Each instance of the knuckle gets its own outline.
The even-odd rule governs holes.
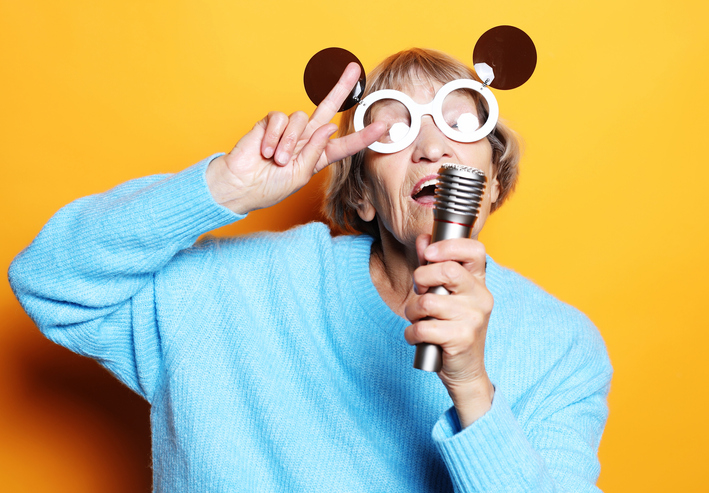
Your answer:
[[[288,118],[282,113],[276,112],[271,112],[268,117],[266,137],[267,139],[278,141],[283,131],[285,124],[284,118]]]
[[[481,328],[485,326],[485,323],[487,319],[487,314],[480,310],[474,310],[467,316],[469,329],[471,332],[471,337],[474,337],[475,333]]]
[[[422,272],[423,266],[421,266],[414,270],[412,277],[414,284],[422,284],[423,278],[423,274]]]
[[[331,98],[335,95],[331,92],[321,103],[318,108],[322,108],[327,112],[329,113],[336,112],[337,108]]]
[[[437,300],[436,300],[434,294],[426,293],[419,298],[419,306],[423,312],[428,314],[435,308]]]
[[[452,346],[448,347],[447,346],[446,351],[450,357],[455,358],[459,356],[463,353],[464,353],[464,350],[459,347],[455,345]]]
[[[287,149],[291,149],[296,146],[297,140],[297,136],[294,132],[290,132],[288,133],[282,137],[281,142],[283,146]]]
[[[287,127],[289,123],[290,119],[289,118],[285,113],[279,112],[275,115],[277,125],[282,129]]]
[[[476,258],[480,259],[485,258],[486,254],[486,252],[485,247],[483,243],[475,240],[471,246],[471,252],[474,258]]]
[[[309,117],[308,116],[304,111],[300,110],[293,112],[290,117],[292,120],[301,121],[299,122],[306,121],[307,121]]]
[[[416,340],[424,341],[430,338],[432,330],[432,326],[430,321],[418,321],[413,327],[414,332]]]
[[[456,281],[460,276],[460,270],[461,266],[456,262],[446,262],[441,265],[442,274],[450,281]]]
[[[461,338],[459,333],[458,335],[459,337],[452,337],[448,340],[449,344],[447,348],[446,347],[447,352],[451,354],[451,356],[458,356],[467,353],[469,353],[473,344],[472,342],[462,338]]]
[[[480,312],[476,310],[471,313],[469,319],[471,323],[470,328],[471,326],[471,336],[472,334],[472,328],[480,326],[483,320],[483,316]]]
[[[465,325],[460,328],[458,334],[458,339],[463,343],[468,344],[472,343],[475,339],[476,330],[475,329],[475,324]]]
[[[280,123],[284,120],[288,117],[283,113],[279,111],[270,111],[267,116],[267,120],[270,122],[276,123]]]
[[[410,325],[405,329],[404,333],[404,337],[406,341],[410,344],[411,344],[415,341],[414,326],[415,325]]]
[[[419,340],[421,339],[422,335],[421,323],[417,322],[411,326],[411,333],[414,339]]]

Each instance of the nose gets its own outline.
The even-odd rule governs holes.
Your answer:
[[[453,154],[449,139],[442,133],[435,124],[431,116],[427,115],[422,118],[420,131],[416,139],[413,143],[414,148],[412,157],[414,162],[437,162],[446,158],[451,158]]]

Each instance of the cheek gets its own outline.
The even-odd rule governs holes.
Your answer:
[[[390,209],[391,205],[391,195],[389,192],[386,181],[383,177],[378,177],[374,179],[372,186],[372,193],[375,206],[379,212],[384,212]]]
[[[366,173],[365,178],[370,192],[370,196],[374,205],[381,214],[385,214],[393,210],[399,208],[401,200],[401,188],[404,177],[401,173],[397,171],[396,163],[391,163],[384,159],[380,159],[366,168]]]

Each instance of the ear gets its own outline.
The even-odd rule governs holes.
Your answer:
[[[490,192],[491,204],[495,204],[499,197],[500,191],[500,186],[499,181],[496,173],[490,182]]]
[[[368,193],[365,189],[364,196],[357,205],[357,212],[359,216],[362,220],[366,222],[370,222],[374,219],[376,215],[376,211],[371,201],[368,196]]]

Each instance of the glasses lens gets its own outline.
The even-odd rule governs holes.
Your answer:
[[[442,109],[442,115],[447,125],[452,129],[461,133],[465,136],[471,135],[481,127],[484,123],[478,115],[478,98],[475,92],[469,89],[456,89],[446,96],[443,102]]]
[[[399,101],[391,99],[382,99],[371,104],[365,113],[364,120],[365,125],[379,121],[384,122],[387,126],[387,132],[377,141],[384,144],[390,144],[398,142],[405,138],[409,131],[411,124],[411,116],[406,106]]]

